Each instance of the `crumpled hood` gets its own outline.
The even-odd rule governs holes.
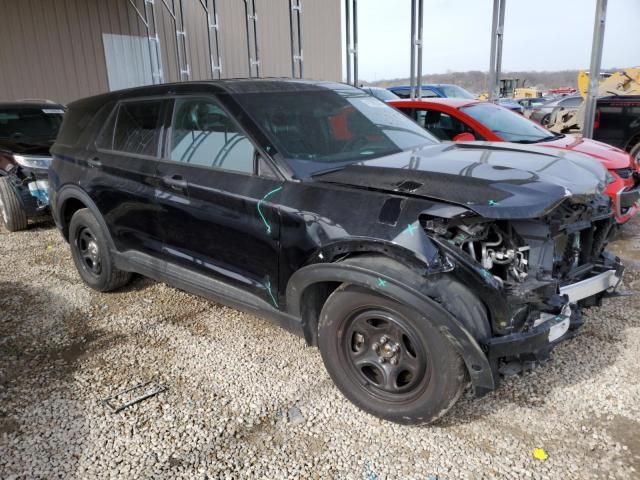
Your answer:
[[[628,168],[632,166],[630,154],[620,149],[595,140],[588,139],[575,135],[564,135],[566,136],[547,142],[538,144],[542,146],[567,149],[594,157],[601,161],[606,169],[613,169]]]
[[[487,218],[534,218],[544,215],[569,196],[586,198],[600,194],[606,185],[606,171],[597,160],[573,152],[499,142],[470,142],[465,143],[433,145],[351,165],[343,169],[318,176],[315,180],[427,198],[462,205]]]

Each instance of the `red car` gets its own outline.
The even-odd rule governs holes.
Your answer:
[[[503,141],[569,150],[588,155],[597,159],[606,167],[612,178],[605,192],[613,200],[617,223],[622,224],[629,220],[638,210],[637,202],[640,189],[640,170],[628,153],[622,150],[600,142],[583,138],[579,136],[556,134],[536,123],[503,107],[490,103],[476,100],[462,99],[439,98],[435,99],[394,100],[387,103],[402,111],[439,139],[443,141]]]

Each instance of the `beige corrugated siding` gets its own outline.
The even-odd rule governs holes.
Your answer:
[[[146,30],[128,0],[0,0],[0,100],[12,100],[20,98],[46,98],[65,103],[82,97],[107,91],[109,87],[102,35],[106,33],[145,37]],[[304,71],[306,78],[337,80],[341,79],[340,0],[302,0]],[[291,65],[289,18],[289,0],[256,0],[257,30],[261,76],[291,76]],[[219,42],[223,78],[247,77],[250,73],[247,50],[245,5],[244,0],[216,0],[219,23]],[[192,80],[213,78],[210,68],[206,15],[199,0],[183,0],[184,28],[187,32],[188,60]],[[176,39],[173,21],[162,0],[155,0],[155,6],[164,81],[180,81],[176,55]],[[135,0],[138,9],[143,12],[143,0]],[[135,68],[147,68],[146,63]],[[173,0],[165,0],[169,6]]]

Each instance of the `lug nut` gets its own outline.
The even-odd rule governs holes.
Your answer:
[[[381,363],[385,363],[386,361],[386,359],[384,357],[380,356],[379,358],[378,356],[378,361]]]
[[[372,349],[376,351],[379,349],[380,345],[377,342],[372,344]]]
[[[393,351],[394,353],[398,353],[400,350],[400,348],[398,344],[396,344],[395,346],[394,344]]]
[[[390,359],[390,363],[393,365],[395,365],[399,362],[398,361],[396,357],[394,357]]]
[[[389,339],[385,336],[382,336],[379,340],[379,341],[381,344],[385,344],[388,340]]]

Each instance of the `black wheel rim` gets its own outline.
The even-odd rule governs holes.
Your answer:
[[[428,353],[412,325],[403,317],[397,313],[379,309],[368,309],[356,312],[347,319],[345,333],[340,351],[341,355],[355,381],[369,393],[385,401],[398,402],[409,401],[422,392],[427,384],[430,376],[430,364]]]
[[[78,232],[76,236],[76,245],[83,269],[94,276],[100,275],[101,271],[101,262],[99,245],[95,236],[88,227],[82,227]]]

